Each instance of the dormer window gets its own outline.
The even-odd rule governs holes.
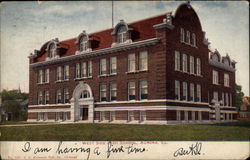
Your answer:
[[[57,54],[56,47],[56,46],[53,42],[51,45],[50,43],[49,50],[49,57],[51,58],[55,58]]]
[[[212,60],[215,61],[219,62],[219,56],[216,54],[215,53],[212,57]]]
[[[87,45],[88,40],[86,36],[82,36],[79,41],[79,51],[86,51],[88,48],[88,43]]]
[[[226,57],[223,62],[225,65],[229,66],[230,64],[228,59]]]
[[[117,31],[117,43],[124,43],[127,39],[127,30],[125,26],[120,26]]]
[[[79,54],[92,51],[91,46],[91,40],[92,40],[88,35],[86,32],[87,31],[84,31],[80,34],[79,34],[75,43],[77,44],[78,48],[75,54]]]

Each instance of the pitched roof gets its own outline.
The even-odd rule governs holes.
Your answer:
[[[133,28],[133,37],[132,35],[133,42],[141,41],[144,40],[156,37],[156,33],[154,28],[152,27],[156,24],[159,24],[163,22],[163,20],[166,16],[166,13],[159,15],[145,19],[130,23],[128,23],[129,26]],[[88,34],[92,39],[97,40],[98,40],[99,45],[95,48],[93,48],[93,50],[97,50],[111,47],[113,41],[111,33],[114,29],[112,28],[104,30]],[[77,38],[73,38],[65,40],[59,42],[60,46],[61,46],[66,49],[65,53],[62,54],[61,57],[72,55],[74,55],[77,50],[77,44],[75,43]],[[47,52],[46,52],[36,59],[37,62],[44,61],[48,54]]]

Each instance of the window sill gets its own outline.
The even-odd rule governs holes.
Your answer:
[[[134,70],[136,71],[131,71],[125,73],[127,74],[133,74],[143,72],[148,72],[148,70]]]
[[[179,41],[182,43],[195,48],[198,49],[198,48],[195,44],[195,46],[190,43],[189,43],[183,41]]]
[[[90,77],[86,77],[76,78],[73,80],[79,80],[88,79],[92,79],[93,77],[91,75]]]
[[[54,82],[56,83],[60,83],[64,82],[69,81],[69,79],[67,80],[58,80]]]

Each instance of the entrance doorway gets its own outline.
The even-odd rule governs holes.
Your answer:
[[[80,120],[88,120],[88,108],[80,108]]]

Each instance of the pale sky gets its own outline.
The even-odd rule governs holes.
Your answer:
[[[47,41],[58,37],[60,41],[78,36],[84,30],[89,33],[110,28],[112,24],[111,17],[111,1],[105,1],[101,2],[95,1],[82,1],[48,2],[33,2],[5,2],[0,4],[0,26],[1,34],[0,40],[1,89],[17,89],[20,83],[21,90],[28,92],[29,76],[29,65],[28,56],[34,49],[38,49]],[[211,43],[211,48],[217,48],[223,57],[228,53],[231,58],[237,62],[236,67],[236,83],[242,85],[244,94],[249,96],[249,3],[246,1],[206,1],[202,2],[196,1],[191,1],[191,4],[199,16],[203,30]],[[128,23],[167,12],[171,11],[175,11],[182,1],[173,2],[165,1],[144,1],[140,2],[136,1],[124,1],[120,2],[114,1],[114,24],[117,24],[121,18]]]

